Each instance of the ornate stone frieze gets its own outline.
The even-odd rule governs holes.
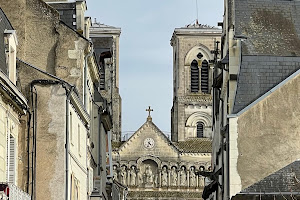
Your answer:
[[[178,102],[182,104],[197,103],[201,103],[205,105],[211,105],[212,103],[212,99],[211,95],[198,95],[192,96],[193,95],[189,96],[179,96],[178,98]]]

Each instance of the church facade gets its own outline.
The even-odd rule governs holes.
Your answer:
[[[212,65],[208,62],[213,59],[213,55],[210,51],[214,49],[214,43],[220,39],[221,30],[211,27],[197,24],[183,28],[175,29],[171,41],[174,53],[174,61],[173,65],[174,75],[174,95],[172,113],[172,136],[171,140],[153,123],[150,111],[154,111],[150,108],[146,110],[149,114],[146,121],[127,141],[119,143],[113,143],[113,172],[114,180],[116,180],[121,184],[128,187],[127,199],[201,199],[204,186],[206,181],[204,177],[199,174],[200,171],[210,171],[211,167],[211,159],[212,141],[211,128],[212,124],[211,111],[212,98],[210,93],[211,89],[211,75]]]

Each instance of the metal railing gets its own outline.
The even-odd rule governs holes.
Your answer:
[[[3,186],[7,186],[3,191],[0,191],[0,200],[31,200],[31,196],[25,192],[23,191],[15,185],[10,183],[0,183]],[[3,188],[5,187],[0,187]],[[8,187],[8,190],[7,188]]]

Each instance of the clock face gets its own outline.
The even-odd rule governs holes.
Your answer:
[[[149,149],[154,147],[154,143],[155,144],[153,139],[151,138],[146,138],[144,141],[144,145],[146,148],[150,148]]]

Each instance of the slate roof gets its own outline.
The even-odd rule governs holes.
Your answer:
[[[282,192],[280,193],[289,192],[300,192],[300,160],[299,160],[292,163],[272,174],[266,177],[260,181],[241,191],[243,192],[240,193],[256,193],[254,192],[263,193],[267,193]]]
[[[248,39],[242,41],[242,59],[240,71],[238,77],[238,85],[233,112],[236,113],[254,101],[300,68],[299,61],[300,63],[300,1],[264,0],[240,0],[234,2],[234,14],[235,36],[244,36]]]
[[[233,113],[236,113],[254,101],[275,86],[281,82],[300,68],[300,57],[289,57],[267,56],[242,56],[242,62],[241,67],[238,79],[238,86],[234,106]]]
[[[193,138],[189,139],[185,140],[187,141],[176,142],[178,143],[173,143],[179,150],[185,153],[211,153],[212,151],[212,141],[208,138]]]
[[[62,21],[70,27],[75,30],[76,30],[76,17],[73,16],[76,16],[76,2],[65,2],[63,3],[49,3],[49,5],[56,9],[59,12],[60,16],[60,20]]]
[[[248,39],[243,42],[243,55],[265,55],[288,56],[300,56],[300,1],[266,0],[240,0],[238,1],[234,1],[235,15],[235,35],[245,35]]]

